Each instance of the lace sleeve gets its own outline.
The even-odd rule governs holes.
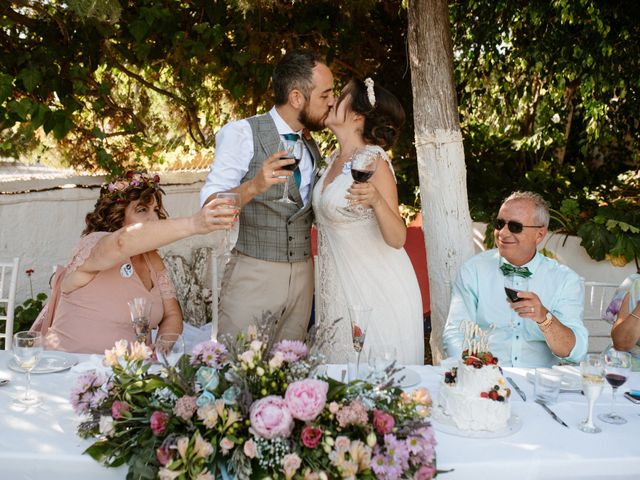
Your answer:
[[[386,152],[379,146],[369,146],[370,151],[380,159],[384,161],[390,169],[394,179],[397,185],[397,180],[395,175],[395,171],[392,164],[390,159]]]
[[[157,278],[160,295],[162,299],[173,299],[177,298],[175,287],[171,278],[167,270],[166,269],[157,273]]]
[[[87,259],[95,246],[100,239],[109,234],[109,232],[93,232],[81,238],[74,251],[71,260],[66,266],[67,274],[75,272]]]

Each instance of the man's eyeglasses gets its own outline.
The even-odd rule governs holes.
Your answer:
[[[494,228],[499,231],[503,229],[506,225],[511,233],[518,234],[522,232],[524,228],[542,228],[542,226],[534,225],[524,225],[521,223],[513,220],[507,221],[503,219],[497,218],[494,223]]]

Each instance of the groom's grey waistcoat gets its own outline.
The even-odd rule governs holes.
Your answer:
[[[315,180],[315,172],[313,173],[310,187],[309,200],[305,207],[292,174],[289,180],[289,197],[297,203],[282,203],[277,201],[283,194],[284,184],[277,184],[255,198],[241,209],[239,235],[235,248],[243,254],[266,261],[287,262],[296,262],[308,259],[311,253],[311,224],[312,220],[311,193]],[[247,118],[253,132],[254,154],[242,183],[256,176],[260,170],[264,161],[272,154],[278,151],[280,137],[272,117],[268,114]],[[313,140],[303,139],[316,164],[320,156],[317,146]]]

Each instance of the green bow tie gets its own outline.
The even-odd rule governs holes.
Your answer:
[[[500,266],[500,269],[505,276],[519,276],[525,278],[529,278],[532,274],[527,267],[519,267],[506,263],[505,263]]]

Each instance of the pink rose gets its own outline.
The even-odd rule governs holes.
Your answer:
[[[160,465],[165,466],[171,460],[172,456],[171,449],[167,448],[160,447],[156,449],[156,456]]]
[[[257,453],[255,444],[253,440],[251,439],[250,439],[245,442],[243,448],[244,455],[251,459],[255,458]]]
[[[283,397],[272,395],[263,398],[253,403],[250,409],[250,418],[251,426],[256,433],[260,436],[269,439],[280,437],[288,437],[293,429],[294,424],[292,416]]]
[[[169,418],[168,414],[164,412],[160,411],[154,411],[150,418],[150,427],[153,433],[157,436],[161,434],[165,431]]]
[[[373,414],[373,424],[375,429],[382,435],[384,435],[391,432],[395,424],[394,418],[389,414],[381,410],[374,409]]]
[[[323,431],[319,428],[313,427],[307,424],[303,429],[301,433],[301,439],[304,446],[308,448],[315,448],[320,442],[322,437]]]
[[[436,472],[436,468],[432,465],[422,465],[418,470],[413,476],[413,480],[431,480]]]
[[[129,407],[128,403],[121,401],[117,400],[113,402],[111,410],[112,416],[116,421],[124,417],[124,413],[129,412],[130,407]]]
[[[292,416],[297,419],[304,421],[310,421],[315,419],[322,411],[325,405],[328,388],[328,384],[322,380],[312,379],[307,379],[291,383],[287,389],[285,395],[285,399]]]

